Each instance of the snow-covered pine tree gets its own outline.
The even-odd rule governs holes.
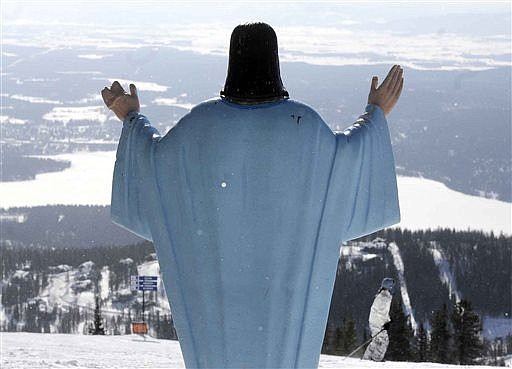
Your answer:
[[[450,363],[451,341],[451,335],[448,318],[448,313],[446,303],[441,308],[435,312],[431,324],[432,327],[430,345],[430,358],[433,362],[442,363]]]
[[[475,359],[481,356],[483,348],[481,337],[481,325],[480,318],[473,310],[470,302],[466,300],[462,300],[455,304],[451,316],[451,320],[453,327],[454,349],[454,356],[456,364],[465,365],[475,364]]]

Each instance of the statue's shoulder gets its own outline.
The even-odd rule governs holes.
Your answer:
[[[288,99],[288,102],[290,110],[290,114],[295,114],[296,118],[301,117],[302,120],[311,122],[314,126],[332,134],[332,130],[320,114],[314,108],[307,104],[296,100]]]
[[[296,100],[291,99],[287,99],[287,104],[290,109],[295,109],[299,114],[308,115],[308,116],[323,120],[320,115],[314,108],[307,104],[303,102]]]
[[[259,110],[262,108],[266,110],[265,108],[279,109],[279,108],[295,112],[300,115],[306,116],[306,115],[317,118],[322,119],[319,113],[312,107],[300,101],[292,99],[286,99],[281,101],[251,105],[243,105],[230,102],[220,97],[214,97],[201,102],[193,107],[189,113],[199,113],[216,109],[234,108],[252,110]]]
[[[220,97],[214,97],[201,102],[192,108],[185,118],[185,120],[189,119],[196,120],[196,119],[203,120],[204,117],[220,116],[224,116],[232,111],[241,111],[245,110],[254,112],[258,111],[263,114],[267,114],[273,112],[279,112],[280,116],[292,117],[299,123],[308,122],[313,127],[319,128],[332,134],[332,130],[318,112],[311,106],[303,102],[292,99],[286,99],[281,101],[265,103],[253,105],[243,105],[234,103]]]
[[[222,103],[222,99],[219,97],[215,97],[208,99],[201,102],[194,106],[190,111],[191,114],[195,114],[213,110],[217,108],[222,106],[221,101]]]

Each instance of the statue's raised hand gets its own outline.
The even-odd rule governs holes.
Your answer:
[[[370,92],[368,98],[368,103],[378,105],[384,111],[385,115],[389,114],[400,97],[403,85],[403,69],[398,65],[394,65],[381,85],[377,88],[378,78],[376,75],[372,79]]]
[[[101,92],[104,102],[108,108],[114,112],[119,119],[123,121],[126,116],[130,111],[135,110],[138,112],[140,111],[140,105],[137,93],[136,87],[133,83],[129,85],[130,90],[130,94],[126,93],[121,85],[118,81],[113,81],[111,88],[105,87]]]

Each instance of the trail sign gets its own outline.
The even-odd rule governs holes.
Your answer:
[[[131,276],[131,290],[136,291],[136,290],[141,291],[155,291],[157,290],[158,282],[158,276],[141,276],[135,275],[137,276]]]
[[[142,291],[142,321],[145,322],[145,317],[144,313],[145,307],[145,291],[157,291],[158,281],[158,276],[133,275],[130,279],[131,291]],[[138,329],[143,329],[139,327]]]

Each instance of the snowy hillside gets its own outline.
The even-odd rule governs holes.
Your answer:
[[[164,340],[159,340],[151,338],[144,339],[136,335],[116,336],[93,336],[58,334],[15,333],[2,333],[1,340],[2,348],[1,367],[6,369],[70,368],[90,367],[99,368],[185,368],[178,341]],[[443,364],[396,362],[375,363],[352,358],[346,359],[342,357],[326,355],[321,355],[319,368],[341,368],[362,369],[370,368],[393,369],[411,369],[462,368],[462,366],[455,366]],[[471,366],[470,368],[484,368],[484,366]]]
[[[76,306],[86,308],[92,311],[94,307],[94,303],[93,280],[96,267],[92,261],[87,261],[78,266],[78,268],[72,268],[66,265],[61,265],[59,270],[55,273],[49,275],[47,287],[41,292],[37,298],[46,302],[49,307],[56,303],[62,306]],[[104,266],[101,270],[101,276],[99,286],[99,291],[102,301],[102,308],[105,313],[120,313],[136,300],[142,300],[141,293],[138,294],[131,291],[128,285],[119,287],[116,291],[112,291],[109,287],[110,283],[110,271],[108,266]],[[158,283],[158,294],[150,292],[146,292],[146,299],[156,300],[159,303],[153,308],[157,307],[164,312],[171,312],[160,277]],[[159,263],[155,260],[149,261],[137,266],[139,275],[154,275],[159,276]],[[134,263],[129,258],[119,261],[122,263]]]

